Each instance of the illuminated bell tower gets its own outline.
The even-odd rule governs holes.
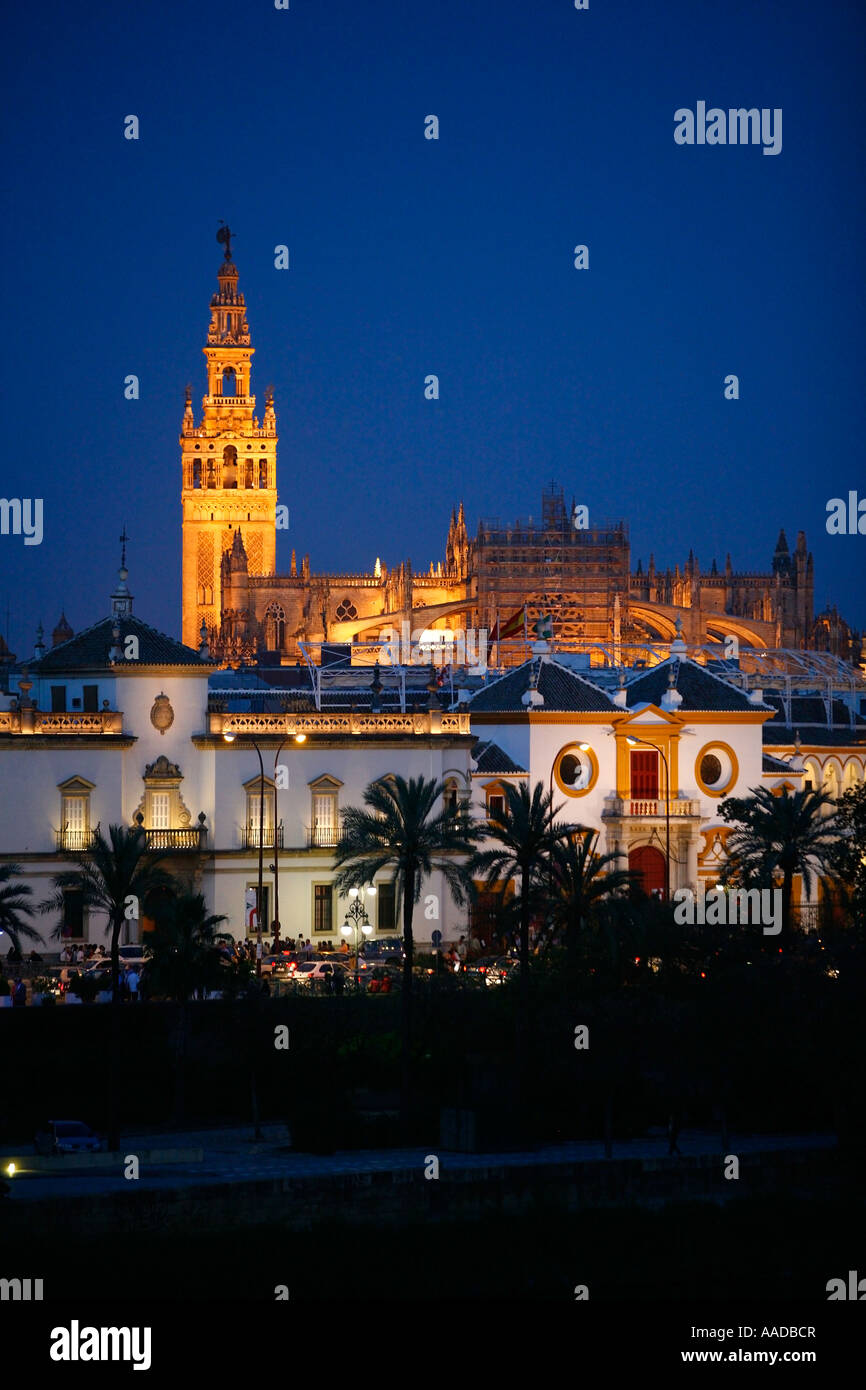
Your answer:
[[[252,347],[243,294],[238,293],[238,272],[231,258],[230,229],[222,226],[216,238],[225,245],[224,259],[218,270],[218,291],[210,301],[211,320],[204,352],[207,366],[207,387],[201,424],[196,425],[188,386],[180,441],[182,452],[182,641],[197,649],[203,620],[210,633],[219,633],[221,612],[221,554],[231,549],[237,529],[241,530],[250,576],[273,574],[275,566],[276,492],[276,423],[271,390],[267,391],[262,425],[254,414],[256,399],[250,392]]]

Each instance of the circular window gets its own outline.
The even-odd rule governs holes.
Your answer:
[[[738,777],[738,763],[736,755],[732,747],[726,743],[715,742],[706,746],[699,751],[695,763],[695,777],[700,790],[709,796],[718,797],[726,795],[733,789]]]
[[[721,781],[723,772],[721,761],[714,753],[704,754],[701,760],[700,769],[701,780],[708,786],[715,786]]]
[[[591,790],[597,781],[599,769],[596,755],[590,747],[586,746],[582,748],[576,744],[569,744],[556,755],[553,771],[557,786],[565,795],[575,797],[584,795]]]

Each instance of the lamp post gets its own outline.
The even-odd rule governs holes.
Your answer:
[[[287,736],[279,745],[274,756],[274,863],[273,867],[274,877],[274,926],[273,951],[277,954],[281,935],[281,928],[279,910],[279,821],[277,812],[278,802],[277,794],[278,790],[277,777],[278,758],[283,748],[289,740]],[[300,745],[306,741],[306,735],[302,733],[297,733],[293,736],[295,742]]]
[[[354,933],[355,943],[355,985],[359,988],[359,932],[368,937],[372,935],[374,928],[369,924],[369,919],[363,899],[365,893],[370,896],[375,896],[376,890],[375,885],[367,885],[364,889],[350,888],[349,893],[352,902],[347,912],[347,919],[340,931],[347,938]]]
[[[658,753],[664,763],[666,775],[665,817],[666,839],[665,862],[665,901],[670,901],[670,773],[667,757],[656,745],[627,734],[626,741],[630,746],[641,744]]]
[[[260,767],[260,792],[258,854],[258,878],[256,912],[256,976],[261,978],[262,933],[261,922],[263,894],[263,853],[264,807],[264,766],[261,751],[256,739],[250,740],[256,751]],[[235,737],[234,733],[224,732],[223,737],[227,743],[233,742]]]

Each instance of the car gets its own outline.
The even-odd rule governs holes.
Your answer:
[[[483,978],[488,974],[490,970],[497,967],[502,957],[488,956],[479,957],[479,958],[466,964],[465,969],[467,974],[479,976]]]
[[[390,966],[376,965],[362,978],[369,994],[382,993],[388,993],[399,989],[402,984],[402,975],[400,970]]]
[[[511,957],[499,957],[488,968],[484,977],[487,986],[498,986],[516,978],[520,968],[519,961]]]
[[[387,937],[376,939],[368,939],[360,946],[358,961],[358,971],[362,972],[384,964],[391,963],[402,964],[405,959],[405,948],[401,937]]]
[[[346,969],[342,964],[326,961],[306,961],[298,965],[292,977],[296,985],[311,987],[323,982],[339,970],[346,977]]]
[[[66,1121],[50,1120],[45,1130],[39,1131],[35,1137],[34,1146],[36,1153],[44,1155],[61,1155],[101,1151],[103,1143],[99,1135],[81,1121]]]
[[[282,952],[275,954],[270,954],[263,957],[261,963],[261,975],[277,976],[285,978],[292,975],[298,964],[298,958],[297,953],[289,952]]]

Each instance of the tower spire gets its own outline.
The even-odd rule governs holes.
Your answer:
[[[233,542],[232,532],[241,526],[250,575],[259,576],[275,573],[276,527],[276,420],[271,389],[266,394],[266,406],[261,424],[255,413],[256,399],[251,392],[251,361],[254,354],[244,294],[238,289],[238,271],[232,257],[235,232],[222,222],[216,237],[225,250],[217,271],[218,287],[209,304],[210,320],[203,352],[206,360],[207,384],[200,423],[196,422],[189,396],[185,404],[180,441],[182,452],[183,557],[183,642],[194,649],[199,645],[202,620],[218,642],[222,623],[222,554]]]

